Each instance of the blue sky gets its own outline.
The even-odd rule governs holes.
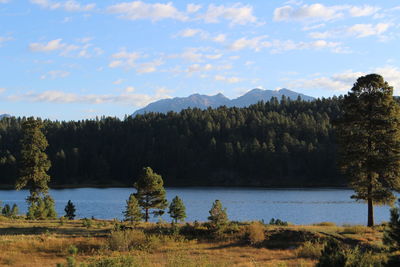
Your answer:
[[[315,97],[327,97],[346,93],[358,76],[373,72],[381,74],[395,89],[395,94],[400,95],[400,3],[396,1],[222,1],[129,1],[105,0],[101,1],[81,0],[0,0],[0,113],[7,113],[18,116],[37,116],[50,119],[75,120],[104,115],[122,117],[151,102],[163,98],[189,95],[193,93],[214,94],[220,92],[230,98],[234,98],[254,88],[277,89],[285,87]]]

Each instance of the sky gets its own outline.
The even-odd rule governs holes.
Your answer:
[[[235,98],[254,88],[276,90],[284,87],[314,97],[329,97],[346,93],[360,76],[370,73],[379,73],[395,88],[395,95],[400,95],[400,2],[396,1],[272,1],[202,1],[161,0],[153,1],[106,0],[0,0],[0,114],[5,113],[17,116],[34,116],[56,120],[77,120],[105,116],[123,117],[156,100],[173,97],[184,97],[194,93],[212,95],[221,93],[230,98]]]

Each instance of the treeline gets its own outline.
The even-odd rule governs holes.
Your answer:
[[[342,98],[319,99],[311,102],[298,100],[292,101],[284,97],[279,100],[275,98],[268,102],[261,102],[246,108],[232,108],[222,107],[215,109],[187,109],[178,113],[172,112],[167,114],[151,113],[134,117],[127,117],[123,120],[107,117],[93,120],[71,121],[44,121],[44,132],[49,143],[47,152],[52,164],[49,174],[52,178],[50,186],[59,185],[116,185],[131,186],[140,172],[143,166],[152,166],[156,172],[162,175],[167,186],[337,186],[345,186],[345,181],[336,168],[336,145],[332,121],[340,115],[340,105]],[[0,185],[14,185],[17,177],[22,122],[27,118],[10,118],[0,119]]]

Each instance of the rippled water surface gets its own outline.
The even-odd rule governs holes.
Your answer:
[[[355,202],[351,199],[352,191],[343,189],[279,189],[225,188],[167,188],[167,197],[169,201],[177,195],[184,200],[187,211],[187,221],[206,221],[212,204],[215,199],[221,200],[223,205],[227,208],[229,219],[238,221],[251,220],[263,220],[267,222],[272,218],[277,218],[297,224],[306,224],[329,221],[339,224],[365,224],[367,216],[367,204]],[[125,202],[134,189],[124,188],[110,188],[104,189],[83,188],[75,189],[51,190],[51,194],[56,202],[56,208],[59,215],[64,215],[63,209],[70,198],[77,208],[77,216],[81,218],[86,217],[91,217],[107,219],[117,218],[121,219],[126,204]],[[28,194],[28,191],[16,191],[0,190],[0,200],[4,203],[17,203],[21,212],[26,212],[26,206],[25,199]],[[389,207],[375,207],[375,218],[377,223],[389,220]],[[170,220],[167,215],[163,215],[165,220]]]

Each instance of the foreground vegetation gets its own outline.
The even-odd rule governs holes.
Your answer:
[[[148,266],[315,266],[321,256],[321,251],[328,240],[337,240],[346,250],[346,256],[349,263],[356,260],[358,264],[364,259],[369,265],[345,265],[349,266],[379,266],[387,260],[390,250],[382,243],[385,226],[381,225],[372,228],[351,225],[345,226],[337,226],[332,223],[322,223],[314,225],[300,226],[267,225],[260,222],[229,223],[220,231],[213,230],[209,223],[172,224],[166,223],[141,223],[134,226],[116,221],[94,220],[55,220],[33,221],[0,217],[0,252],[0,266],[69,266],[107,266],[111,267]]]

